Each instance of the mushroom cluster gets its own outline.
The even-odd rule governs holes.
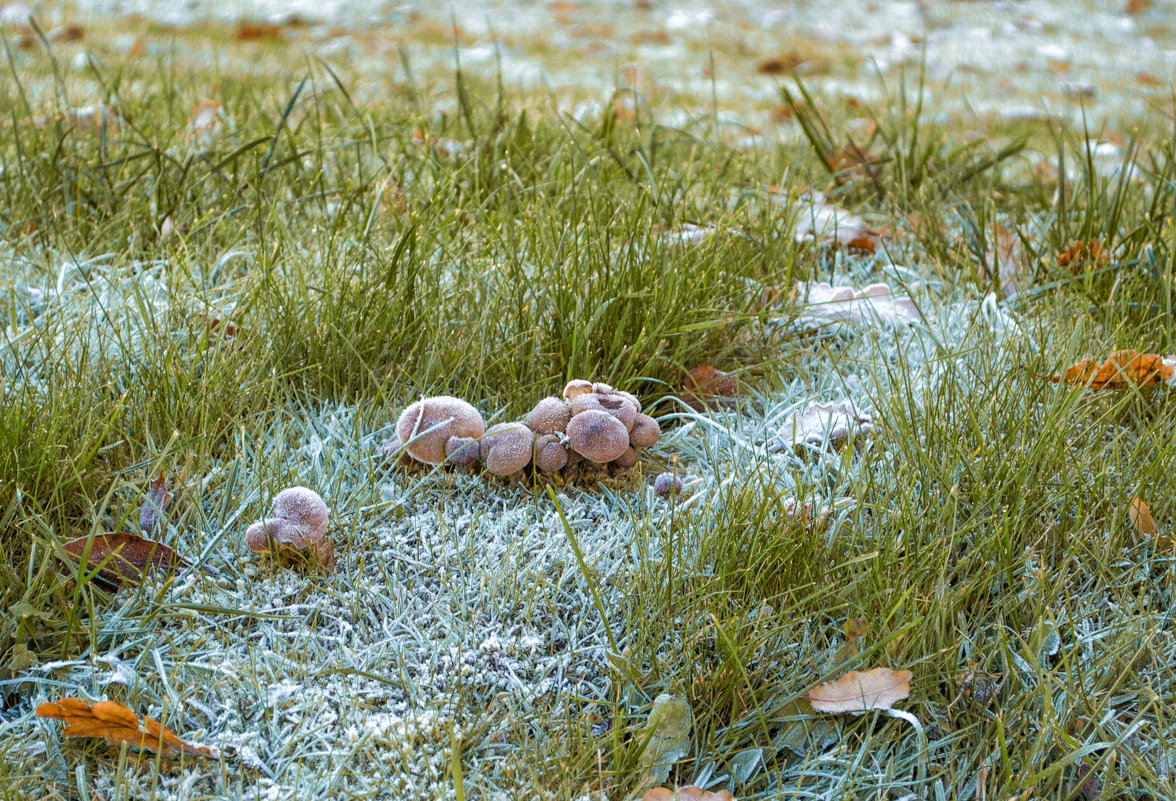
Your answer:
[[[309,488],[297,486],[282,490],[273,499],[270,516],[249,526],[245,535],[245,541],[248,548],[256,553],[291,551],[303,553],[328,570],[334,565],[334,541],[326,537],[329,515],[329,510],[321,496]]]
[[[563,397],[544,397],[521,422],[500,423],[487,428],[477,410],[465,401],[446,396],[423,399],[409,406],[397,421],[396,436],[381,447],[382,455],[434,465],[445,464],[469,469],[480,463],[488,472],[501,477],[521,476],[528,468],[548,477],[591,478],[622,474],[637,464],[639,452],[657,443],[661,433],[657,420],[643,413],[638,398],[605,384],[574,379],[563,389]]]

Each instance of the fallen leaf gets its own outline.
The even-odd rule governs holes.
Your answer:
[[[50,42],[74,42],[81,41],[85,35],[85,30],[81,26],[74,24],[68,24],[50,30],[46,35],[46,39]]]
[[[243,23],[238,28],[235,34],[236,42],[249,42],[265,40],[274,41],[283,39],[282,26],[275,24]]]
[[[819,192],[809,192],[792,201],[775,199],[785,207],[796,224],[794,238],[801,243],[810,242],[831,247],[847,247],[852,242],[860,243],[865,238],[875,238],[875,234],[860,217],[827,202],[823,194]]]
[[[841,665],[858,655],[859,651],[858,641],[868,632],[868,620],[862,617],[848,619],[845,626],[846,641],[837,649],[833,659],[832,666]]]
[[[187,131],[187,135],[190,141],[196,142],[207,148],[219,134],[222,127],[222,123],[218,113],[222,105],[216,101],[204,99],[196,104],[191,111]]]
[[[1152,535],[1157,534],[1159,530],[1146,503],[1136,496],[1130,503],[1128,510],[1128,514],[1130,521],[1137,532],[1143,535]]]
[[[91,705],[79,699],[69,697],[40,704],[35,713],[37,717],[58,719],[64,722],[63,737],[101,737],[113,745],[126,745],[136,748],[149,750],[167,756],[190,754],[215,758],[219,756],[219,749],[187,742],[177,737],[173,732],[146,715],[140,718],[128,708],[114,701],[102,701]]]
[[[140,510],[140,527],[144,534],[151,535],[158,524],[164,508],[175,497],[168,490],[165,476],[162,472],[159,477],[150,481],[147,496]]]
[[[708,364],[703,364],[690,369],[687,373],[684,383],[683,399],[692,407],[700,410],[706,407],[721,408],[731,408],[735,406],[735,399],[739,393],[737,380],[734,375],[721,371]]]
[[[892,327],[922,320],[921,314],[909,296],[892,293],[885,283],[870,284],[860,289],[852,287],[833,287],[829,283],[809,281],[797,284],[798,295],[805,300],[793,325],[804,331],[836,333],[848,326]]]
[[[1079,765],[1078,772],[1078,777],[1081,782],[1081,791],[1084,797],[1089,801],[1094,801],[1099,798],[1101,790],[1096,776],[1090,768],[1088,764],[1084,761]]]
[[[684,223],[677,228],[659,231],[659,239],[664,243],[674,245],[696,245],[705,241],[719,232],[735,233],[728,229],[722,229],[711,226],[704,226],[688,223]]]
[[[779,75],[788,72],[803,63],[804,59],[795,54],[789,54],[782,56],[771,57],[763,59],[757,63],[756,70],[759,74],[768,75]]]
[[[851,439],[855,441],[863,439],[873,430],[872,418],[869,414],[858,411],[850,399],[827,403],[811,402],[803,410],[799,409],[787,416],[777,430],[778,439],[769,445],[770,453],[785,450],[801,451],[831,447],[836,450]]]
[[[816,712],[861,714],[872,709],[890,709],[895,702],[909,697],[912,672],[908,670],[895,671],[888,668],[876,668],[863,672],[853,670],[834,681],[822,685],[810,691],[807,697]]]
[[[1058,255],[1057,260],[1058,267],[1080,275],[1087,266],[1096,266],[1109,260],[1109,254],[1102,248],[1099,238],[1094,238],[1086,242],[1078,240],[1071,243],[1069,247]]]
[[[666,780],[675,762],[690,754],[690,733],[692,726],[692,712],[689,705],[680,697],[669,694],[661,694],[656,697],[647,722],[641,733],[641,738],[646,744],[640,761],[646,774],[646,785],[658,784]]]
[[[1083,359],[1066,370],[1063,374],[1049,377],[1052,382],[1086,386],[1095,389],[1122,389],[1130,386],[1145,387],[1166,382],[1172,383],[1176,374],[1176,357],[1162,357],[1156,354],[1141,354],[1133,350],[1117,350],[1101,363],[1092,358]]]
[[[70,557],[80,563],[89,544],[89,550],[85,570],[92,571],[100,565],[96,578],[114,590],[128,583],[140,583],[147,571],[153,568],[162,568],[172,571],[191,566],[191,562],[164,544],[127,532],[115,532],[82,537],[64,543],[63,548]]]
[[[641,801],[735,801],[735,797],[728,790],[721,790],[717,792],[706,791],[695,785],[673,789],[665,787],[658,787],[647,790]]]
[[[994,234],[994,247],[990,248],[985,256],[981,271],[981,277],[986,282],[991,281],[994,274],[1005,298],[1013,297],[1027,286],[1031,273],[1031,267],[1028,263],[1023,243],[1018,236],[1001,225],[996,224]]]

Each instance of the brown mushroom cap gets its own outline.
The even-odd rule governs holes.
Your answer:
[[[629,434],[631,444],[637,448],[643,448],[650,447],[657,442],[661,434],[660,428],[656,420],[647,415],[638,413],[635,417],[635,421]]]
[[[636,449],[630,446],[618,457],[612,463],[623,469],[629,469],[636,465],[638,459],[638,455]]]
[[[498,476],[506,476],[521,470],[531,462],[535,437],[534,433],[522,423],[500,423],[491,427],[482,438],[480,444],[480,453],[487,470]]]
[[[246,532],[245,539],[247,547],[255,553],[265,553],[271,551],[271,543],[288,546],[300,550],[304,549],[308,543],[302,527],[280,518],[267,518],[250,525]]]
[[[272,502],[271,515],[301,528],[307,540],[312,541],[321,540],[325,535],[327,529],[329,514],[328,508],[321,496],[308,488],[299,486],[285,489],[278,493]]]
[[[577,452],[589,460],[598,463],[607,463],[619,457],[629,446],[629,434],[620,420],[608,412],[597,409],[590,409],[574,416],[568,425],[567,436],[570,446]]]
[[[398,420],[396,431],[402,442],[408,442],[407,451],[410,456],[421,462],[434,465],[441,464],[445,459],[445,445],[452,436],[480,438],[485,430],[483,419],[476,409],[466,401],[451,396],[437,396],[418,401],[407,408]]]
[[[569,455],[567,450],[555,434],[545,434],[536,438],[534,449],[534,465],[541,471],[545,473],[555,473],[562,469],[568,464]]]
[[[642,405],[636,396],[627,392],[619,390],[614,390],[613,394],[626,399],[632,403],[638,413],[642,412]]]
[[[565,431],[566,426],[572,415],[572,411],[567,402],[555,397],[544,397],[527,416],[525,420],[527,427],[537,434],[552,434]]]
[[[600,382],[592,383],[592,392],[599,394],[612,394],[615,390],[611,386],[606,383]]]
[[[575,397],[582,394],[593,392],[592,383],[584,380],[571,380],[565,387],[562,394],[564,398],[570,401]]]
[[[479,461],[480,445],[478,440],[471,437],[451,437],[446,443],[446,463],[466,467],[471,466]]]
[[[656,477],[654,485],[654,491],[657,496],[665,498],[676,495],[682,490],[682,482],[678,477],[671,473],[667,472],[663,472]]]
[[[622,422],[627,431],[633,427],[637,412],[636,408],[626,399],[618,395],[606,395],[595,393],[578,395],[571,401],[571,409],[573,416],[580,414],[591,409],[604,411],[612,415]]]

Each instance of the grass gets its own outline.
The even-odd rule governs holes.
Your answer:
[[[795,136],[775,148],[737,149],[705,98],[675,127],[657,98],[625,110],[622,90],[582,120],[569,115],[556,92],[517,92],[466,68],[377,77],[362,68],[308,60],[276,43],[223,44],[224,58],[255,56],[248,70],[215,70],[190,55],[208,32],[175,34],[170,52],[145,64],[99,48],[103,62],[72,75],[52,49],[9,50],[0,135],[0,222],[6,330],[0,361],[0,599],[0,797],[479,797],[628,798],[640,791],[642,726],[657,694],[681,695],[694,711],[693,749],[670,778],[731,788],[739,798],[878,797],[1076,799],[1091,775],[1105,798],[1172,798],[1169,747],[1176,736],[1171,542],[1135,533],[1126,516],[1131,497],[1146,498],[1165,537],[1173,522],[1173,421],[1167,389],[1095,393],[1043,380],[1074,360],[1123,347],[1174,352],[1171,129],[1143,120],[1123,148],[1135,171],[1102,172],[1088,130],[998,122],[969,143],[964,120],[926,121],[916,100],[867,110],[874,132],[853,142],[877,158],[861,170],[830,155],[855,135],[849,109],[789,81]],[[604,380],[640,395],[669,432],[635,477],[597,487],[508,484],[464,475],[391,469],[375,456],[403,405],[425,393],[466,396],[493,422],[515,419],[574,376]],[[177,491],[163,540],[215,569],[109,594],[63,568],[60,543],[93,531],[132,528],[147,480],[164,471]],[[70,739],[31,717],[36,702],[63,695],[115,698],[233,756],[217,761],[169,761]],[[803,337],[789,327],[795,307],[758,308],[761,291],[829,277],[911,290],[930,322],[921,326]],[[239,539],[280,488],[313,486],[329,501],[340,566],[332,575],[244,556]],[[798,194],[811,187],[894,231],[874,259],[798,244],[787,215],[765,198],[769,183]],[[871,411],[878,427],[865,446],[803,457],[767,449],[782,415],[800,403],[842,396]],[[801,700],[813,685],[874,664],[913,670],[913,695],[896,713],[823,719]],[[1032,286],[1002,305],[1020,332],[993,326],[980,273],[999,223],[1021,238]],[[695,412],[676,399],[686,369],[705,362],[738,372],[745,388],[736,410]],[[185,134],[190,107],[211,92],[222,105],[223,131],[205,148]],[[1096,236],[1113,256],[1074,274],[1057,268],[1056,253]],[[119,111],[120,130],[65,125],[62,110],[102,102]],[[686,494],[666,503],[643,480],[665,467],[691,476]],[[697,246],[668,245],[663,233],[689,222],[717,229]],[[807,526],[784,513],[789,499],[814,503],[824,522]],[[858,649],[844,649],[846,619],[870,622]]]

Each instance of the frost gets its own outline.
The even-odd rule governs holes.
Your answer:
[[[778,440],[773,446],[774,450],[809,448],[821,449],[830,446],[838,446],[850,439],[864,438],[872,429],[872,420],[870,415],[857,410],[850,400],[826,403],[812,402],[802,411],[798,410],[788,416],[778,428]]]
[[[890,327],[922,320],[922,315],[909,296],[892,294],[886,284],[877,283],[868,285],[859,290],[852,287],[834,287],[825,282],[803,282],[798,285],[800,295],[805,302],[794,325],[803,330],[841,331],[846,326],[871,326]]]

